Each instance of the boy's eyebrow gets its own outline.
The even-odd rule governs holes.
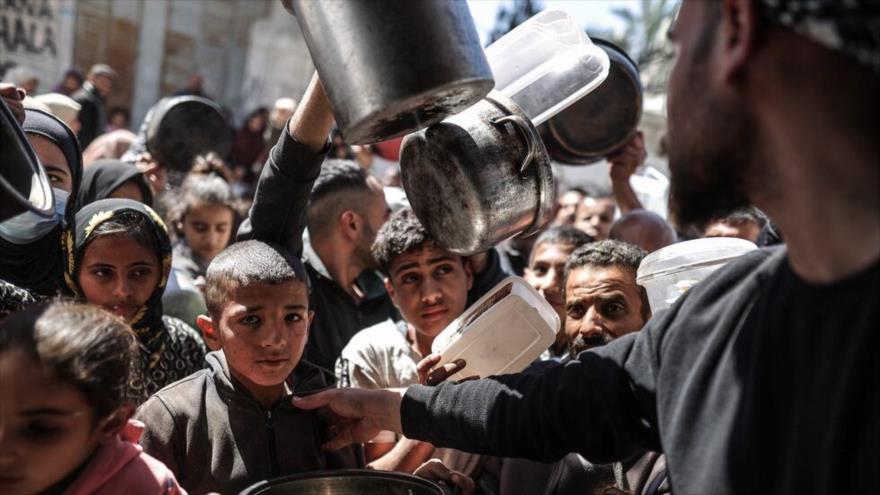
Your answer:
[[[290,305],[285,305],[285,309],[306,309],[306,306],[302,304],[288,304]]]
[[[446,261],[455,261],[455,257],[451,255],[443,255],[427,260],[429,265],[438,263]],[[393,271],[395,275],[405,270],[419,266],[418,262],[412,262],[401,265]]]
[[[44,415],[61,416],[73,416],[79,413],[76,411],[72,411],[46,406],[48,407],[38,407],[29,409],[22,411],[21,415],[30,416],[40,416]]]

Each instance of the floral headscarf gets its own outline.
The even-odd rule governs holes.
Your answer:
[[[77,297],[84,298],[83,292],[79,284],[77,275],[87,247],[97,227],[111,219],[130,214],[139,215],[147,220],[146,224],[150,226],[158,247],[156,254],[160,263],[161,276],[158,284],[147,301],[128,322],[137,335],[140,342],[149,355],[148,367],[152,368],[158,361],[163,350],[165,327],[162,320],[163,309],[161,299],[166,286],[171,268],[172,250],[165,224],[155,211],[142,203],[127,199],[105,199],[88,204],[76,213],[74,225],[65,232],[63,241],[66,258],[64,280]]]

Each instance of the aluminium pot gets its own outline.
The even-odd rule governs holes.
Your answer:
[[[0,98],[0,222],[30,210],[39,215],[47,217],[53,215],[55,206],[54,198],[50,184],[44,170],[23,131],[11,111]]]
[[[636,134],[641,115],[643,91],[637,66],[622,49],[607,41],[593,37],[593,42],[608,54],[610,61],[609,76],[600,86],[549,120],[538,129],[552,159],[558,162],[571,165],[583,165],[595,163],[622,147]]]
[[[415,214],[432,237],[451,252],[467,256],[482,252],[513,236],[533,234],[549,221],[553,208],[554,185],[549,155],[532,123],[514,102],[497,91],[493,92],[470,108],[435,125],[405,137],[401,151],[400,169],[403,185]]]
[[[364,494],[379,495],[444,495],[444,491],[437,485],[429,481],[408,474],[362,469],[320,471],[286,476],[257,483],[242,491],[240,495],[360,495]]]
[[[465,0],[432,0],[380,2],[376,0],[336,0],[330,1],[292,0],[292,7],[332,107],[337,124],[348,144],[365,144],[386,140],[424,128],[468,107],[486,95],[494,87],[494,80]]]

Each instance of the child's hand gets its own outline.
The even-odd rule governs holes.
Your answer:
[[[431,459],[423,464],[413,472],[414,475],[434,482],[443,481],[452,484],[456,489],[456,493],[463,495],[473,495],[475,488],[475,482],[469,477],[460,472],[451,470],[438,459]]]
[[[449,377],[457,373],[466,367],[466,361],[462,359],[458,359],[439,368],[433,368],[439,363],[442,358],[441,354],[431,354],[420,361],[417,365],[417,370],[419,378],[419,382],[424,385],[434,386],[444,381]]]
[[[324,450],[338,450],[353,443],[363,443],[375,438],[380,432],[385,430],[402,433],[400,414],[400,408],[405,389],[392,389],[370,390],[348,388],[328,390],[304,397],[294,396],[292,405],[305,410],[314,410],[323,409],[322,414],[327,421],[325,436],[326,440],[323,446]]]

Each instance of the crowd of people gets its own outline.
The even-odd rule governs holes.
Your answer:
[[[51,93],[34,96],[38,83],[22,68],[0,90],[51,182],[56,210],[48,219],[30,212],[0,221],[0,493],[116,494],[236,493],[257,482],[295,473],[352,468],[404,472],[449,485],[464,494],[867,493],[874,491],[880,430],[877,291],[880,287],[880,171],[871,117],[880,107],[876,90],[880,65],[876,13],[861,2],[801,9],[795,1],[729,0],[722,2],[685,1],[669,35],[679,50],[669,84],[669,155],[672,183],[669,218],[644,208],[629,180],[648,155],[641,131],[608,158],[611,187],[607,192],[584,185],[557,191],[553,217],[541,231],[469,257],[452,253],[424,227],[408,204],[396,168],[372,169],[381,146],[348,146],[335,126],[331,105],[316,74],[298,102],[288,97],[247,114],[226,156],[210,151],[194,157],[181,180],[168,180],[168,164],[132,146],[138,136],[127,130],[128,112],[105,109],[118,75],[106,64],[68,73]],[[552,307],[562,324],[553,343],[523,373],[450,382],[447,377],[468,370],[466,361],[437,366],[442,357],[431,352],[435,337],[477,300],[510,275],[522,276]],[[693,287],[668,310],[652,312],[646,290],[635,279],[647,254],[696,237],[739,237],[760,246]],[[177,94],[207,97],[198,74]]]

